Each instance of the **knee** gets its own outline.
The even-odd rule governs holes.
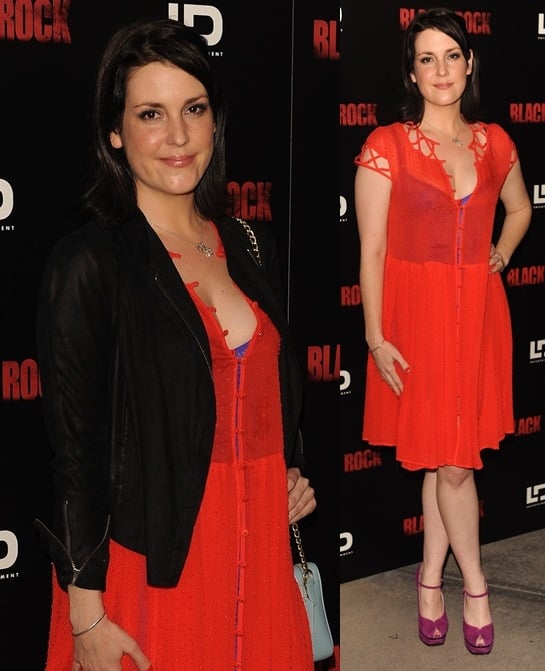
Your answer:
[[[473,469],[464,468],[453,466],[444,466],[439,468],[437,472],[438,482],[447,486],[455,488],[460,488],[466,483],[474,481],[473,473]]]

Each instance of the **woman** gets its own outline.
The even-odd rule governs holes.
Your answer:
[[[96,671],[168,669],[311,671],[313,667],[308,618],[294,578],[288,525],[311,513],[316,505],[313,489],[303,474],[298,432],[302,385],[279,297],[277,266],[273,238],[266,228],[256,227],[257,249],[240,222],[225,216],[224,107],[201,35],[173,20],[134,23],[117,31],[105,49],[98,75],[94,110],[96,169],[83,203],[91,219],[56,244],[45,269],[39,304],[37,333],[46,422],[54,453],[55,511],[50,527],[38,522],[54,561],[53,599],[47,671]]]
[[[515,146],[501,127],[479,121],[478,57],[471,46],[463,19],[449,9],[435,8],[417,14],[403,35],[402,68],[405,98],[400,121],[372,131],[356,159],[355,200],[361,247],[360,278],[366,337],[369,350],[363,436],[371,444],[396,446],[396,457],[406,470],[424,470],[422,498],[425,529],[422,562],[416,572],[419,638],[429,646],[444,643],[449,625],[441,588],[443,569],[450,546],[462,573],[464,606],[463,628],[466,648],[473,654],[488,653],[492,649],[494,634],[486,581],[480,558],[478,501],[473,471],[482,468],[481,451],[486,448],[498,449],[501,439],[514,429],[512,400],[511,325],[501,274],[530,224],[531,208]],[[498,240],[492,241],[495,211],[499,200],[506,210]]]

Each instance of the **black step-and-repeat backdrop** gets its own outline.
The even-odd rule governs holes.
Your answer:
[[[545,6],[542,1],[532,0],[503,6],[496,2],[425,2],[411,6],[388,0],[371,4],[357,0],[344,0],[340,24],[342,33],[340,125],[340,216],[341,392],[340,404],[341,434],[340,579],[344,582],[419,561],[423,526],[420,496],[421,474],[404,472],[395,461],[393,448],[375,449],[361,440],[366,358],[361,302],[358,284],[359,245],[354,211],[353,184],[355,169],[353,161],[367,135],[376,127],[396,120],[396,106],[400,100],[400,51],[402,31],[417,10],[443,4],[462,14],[482,59],[482,100],[487,119],[501,124],[517,143],[527,187],[533,203],[533,220],[528,234],[503,275],[511,311],[514,340],[514,381],[516,433],[506,438],[498,452],[484,451],[484,468],[477,476],[481,513],[482,542],[486,543],[545,527],[545,445],[542,421],[545,405],[545,95],[542,73],[545,56]]]
[[[49,503],[49,454],[42,422],[40,387],[34,341],[34,317],[37,288],[45,258],[55,240],[72,227],[72,214],[87,166],[91,100],[98,57],[113,28],[138,17],[170,17],[196,26],[208,39],[211,55],[223,77],[229,105],[228,144],[229,203],[233,214],[254,221],[268,221],[277,236],[284,265],[290,314],[303,368],[309,369],[303,433],[309,471],[320,504],[315,514],[301,525],[307,557],[320,565],[327,609],[337,648],[334,658],[319,668],[338,669],[338,428],[337,416],[339,367],[338,272],[338,129],[339,6],[330,0],[307,3],[284,0],[256,3],[251,0],[184,3],[159,0],[15,0],[0,3],[0,69],[2,85],[0,175],[0,245],[1,301],[0,356],[2,367],[0,486],[0,668],[39,671],[44,665],[50,605],[50,569],[31,523]]]
[[[197,26],[209,39],[211,54],[223,75],[231,109],[229,125],[229,191],[232,214],[269,222],[277,235],[283,259],[291,322],[308,378],[303,432],[310,476],[317,489],[319,508],[302,527],[307,555],[321,566],[328,615],[338,644],[338,583],[418,561],[422,530],[419,475],[401,471],[392,451],[372,448],[360,440],[366,357],[358,282],[359,251],[353,204],[354,157],[371,128],[394,120],[400,92],[399,53],[402,30],[419,6],[402,6],[389,0],[371,6],[361,0],[345,0],[340,9],[330,0],[309,3],[281,0],[257,6],[255,2],[173,3],[156,0],[96,0],[13,0],[0,6],[0,72],[2,76],[2,151],[0,155],[0,250],[1,296],[0,357],[2,364],[0,503],[0,664],[31,671],[43,668],[49,611],[50,568],[31,524],[49,500],[47,447],[41,417],[39,374],[35,360],[34,329],[35,298],[43,263],[52,243],[71,227],[71,216],[87,163],[90,104],[98,55],[113,27],[136,17],[167,15]],[[534,0],[506,10],[493,3],[461,5],[444,2],[463,14],[482,57],[483,102],[488,117],[504,126],[517,143],[534,209],[532,228],[503,275],[513,319],[516,434],[505,439],[500,452],[485,454],[485,468],[478,478],[484,543],[545,527],[545,448],[541,423],[545,401],[545,95],[540,75],[545,49],[545,6]],[[21,635],[32,638],[32,646],[17,645]]]

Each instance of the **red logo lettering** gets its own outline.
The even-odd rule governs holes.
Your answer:
[[[0,39],[24,41],[35,40],[39,42],[71,43],[71,37],[68,22],[68,15],[70,7],[70,0],[19,0],[4,0],[0,5]]]
[[[339,59],[340,55],[337,49],[337,21],[333,20],[328,21],[316,19],[313,25],[313,53],[316,58],[335,60]]]
[[[19,364],[17,361],[2,361],[2,399],[6,401],[17,401],[21,400],[26,401],[33,400],[41,395],[41,388],[37,363],[31,359],[26,359]]]
[[[340,345],[336,345],[332,357],[332,348],[329,344],[322,346],[309,346],[307,353],[307,367],[309,379],[313,381],[322,381],[326,382],[340,379]]]
[[[272,221],[271,202],[270,204],[272,184],[271,182],[245,182],[241,185],[236,182],[230,181],[227,186],[228,201],[227,206],[227,211],[231,216],[240,217],[249,221]]]

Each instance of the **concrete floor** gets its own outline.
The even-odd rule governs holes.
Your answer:
[[[502,671],[545,671],[545,529],[482,545],[483,564],[488,581],[495,632],[495,646],[489,655],[472,655],[465,648],[462,632],[462,586],[459,570],[453,558],[449,557],[444,577],[444,594],[450,625],[446,643],[441,646],[429,647],[420,642],[417,631],[416,591],[414,577],[417,564],[342,584],[340,589],[341,615],[340,668],[344,671]]]

